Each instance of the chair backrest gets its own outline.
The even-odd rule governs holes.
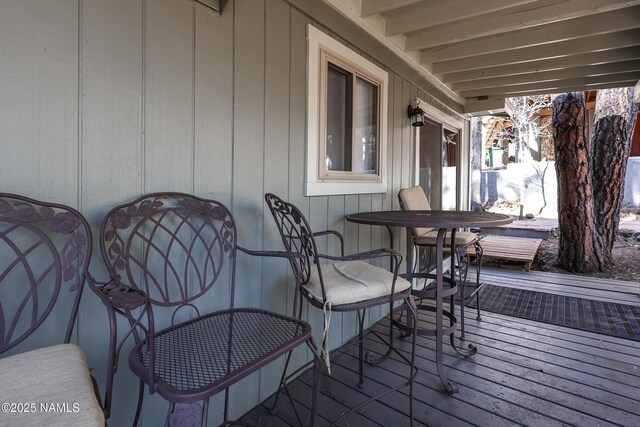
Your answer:
[[[66,344],[70,340],[92,250],[92,235],[87,221],[79,212],[68,206],[43,202],[12,194],[0,193],[0,354],[14,347],[25,339],[38,328],[52,311],[62,291],[71,297],[72,307],[64,338]]]
[[[425,193],[421,186],[415,186],[409,188],[401,189],[398,194],[399,202],[402,210],[431,210],[431,206]],[[422,235],[432,230],[429,228],[414,228],[412,230],[414,235]]]
[[[222,203],[182,193],[154,193],[143,196],[132,202],[115,207],[105,217],[101,225],[100,238],[101,251],[112,280],[120,280],[146,293],[153,305],[171,307],[187,305],[208,291],[222,275],[230,274],[230,294],[229,307],[233,307],[236,245],[236,225],[230,212]]]
[[[290,258],[291,263],[298,262],[297,266],[292,264],[292,269],[300,275],[300,283],[304,285],[308,283],[310,276],[312,264],[317,263],[317,246],[310,227],[306,219],[300,210],[294,205],[285,201],[273,194],[267,193],[265,197],[266,202],[273,216],[281,236],[286,251],[303,255],[296,261]]]

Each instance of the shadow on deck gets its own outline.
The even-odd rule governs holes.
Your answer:
[[[640,342],[631,341],[487,312],[483,312],[481,322],[472,315],[467,316],[467,340],[479,346],[478,354],[466,359],[457,355],[447,342],[444,360],[450,379],[458,385],[459,392],[451,396],[445,395],[436,373],[433,339],[418,338],[417,364],[420,369],[415,386],[415,425],[448,426],[502,426],[525,425],[551,426],[556,425],[597,426],[612,425],[627,426],[640,425]],[[357,347],[346,345],[332,352],[332,375],[323,374],[317,426],[327,425],[350,407],[402,380],[408,369],[395,355],[380,366],[366,366],[365,387],[357,388]],[[598,299],[625,299],[626,303],[640,305],[639,284],[628,283],[629,293],[607,291],[607,283],[600,281],[598,290],[593,282],[584,284],[584,278],[570,280],[568,276],[529,272],[503,272],[495,270],[483,274],[483,279],[502,280],[509,286],[517,286],[520,282],[547,292],[566,286],[584,297]],[[342,424],[346,426],[404,426],[409,424],[407,390],[403,389],[365,407]],[[288,400],[281,398],[277,416],[269,415],[263,403],[242,418],[262,426],[280,426],[297,425]],[[302,409],[310,407],[312,375],[306,372],[291,384],[291,390]],[[399,342],[399,347],[405,351],[411,349],[409,340]],[[370,349],[381,353],[381,345],[369,341]],[[433,324],[434,320],[426,315],[420,319],[423,324]],[[382,320],[372,327],[381,331],[385,329]],[[300,412],[304,420],[309,412]],[[626,284],[615,282],[614,287]]]

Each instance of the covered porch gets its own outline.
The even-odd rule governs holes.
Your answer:
[[[85,216],[95,236],[106,213],[113,207],[153,192],[181,192],[216,200],[228,207],[238,225],[238,243],[251,249],[282,250],[282,243],[263,198],[271,191],[302,209],[314,230],[336,229],[345,236],[345,254],[387,247],[404,248],[404,233],[396,233],[392,242],[383,227],[359,226],[344,219],[355,212],[399,210],[398,191],[418,183],[418,135],[406,108],[418,98],[432,126],[422,142],[440,175],[434,182],[433,201],[452,189],[452,205],[460,210],[470,209],[471,115],[503,111],[507,96],[628,86],[640,79],[640,2],[616,0],[521,0],[510,2],[463,0],[190,0],[10,0],[0,4],[0,107],[1,191],[72,206]],[[445,343],[445,365],[460,391],[452,396],[443,393],[434,368],[432,339],[419,340],[415,419],[425,425],[599,424],[640,425],[638,343],[484,312],[482,322],[468,314],[467,337],[480,351],[469,359],[454,356]],[[385,123],[373,139],[379,144],[375,190],[308,193],[310,165],[323,165],[310,141],[309,32],[320,33],[383,71],[387,91],[377,111]],[[351,348],[342,346],[358,332],[355,314],[334,313],[330,333],[335,374],[323,377],[318,424],[324,425],[397,378],[396,369],[407,369],[397,358],[368,371],[364,389],[353,388],[356,359]],[[235,305],[291,314],[294,298],[291,273],[285,262],[253,260],[239,258]],[[229,389],[230,419],[244,417],[261,425],[297,425],[284,398],[278,416],[270,416],[261,404],[275,392],[285,360],[281,358]],[[88,291],[82,297],[72,341],[83,350],[99,389],[104,393],[109,327],[102,303]],[[139,381],[121,356],[115,382],[110,426],[129,425],[134,417]],[[349,425],[407,425],[407,399],[405,389],[368,406],[348,420]],[[557,293],[566,291],[551,275],[502,276],[517,273],[485,271],[485,279]],[[47,318],[47,326],[1,358],[58,343],[47,331],[58,329],[69,319],[65,313]],[[153,427],[164,424],[169,403],[160,396],[146,392],[139,425]],[[617,298],[609,283],[568,279],[575,294],[604,299]],[[290,386],[296,400],[308,408],[311,391],[306,373]],[[322,312],[305,306],[303,316],[319,342],[323,331]],[[218,425],[222,419],[224,396],[211,398],[208,425]],[[96,240],[89,270],[98,278],[108,277]],[[366,325],[380,330],[385,308],[369,310]],[[444,175],[442,147],[457,162],[451,175]],[[210,295],[201,302],[206,311],[222,308],[220,299]],[[293,369],[310,361],[309,352],[294,353]],[[631,284],[626,303],[639,305],[638,292]],[[323,240],[320,251],[332,252],[338,247]],[[158,317],[158,325],[169,325],[173,318],[169,315]],[[128,341],[123,355],[134,345]]]
[[[468,315],[466,339],[480,348],[475,356],[468,358],[459,357],[450,346],[445,346],[445,364],[451,380],[458,384],[459,391],[451,396],[444,394],[435,368],[433,340],[421,338],[418,342],[418,365],[420,372],[416,379],[415,419],[419,424],[432,426],[445,425],[510,426],[515,425],[630,426],[640,424],[640,395],[639,342],[483,311],[480,322]],[[357,387],[354,379],[357,374],[357,348],[348,344],[334,351],[332,357],[332,374],[322,376],[318,425],[328,425],[341,413],[373,395],[383,392],[389,383],[401,382],[407,367],[397,357],[379,367],[367,367],[364,388]],[[640,284],[532,271],[527,272],[486,269],[481,276],[483,281],[511,287],[532,289],[559,295],[578,295],[585,298],[639,305]],[[406,389],[368,405],[352,416],[344,425],[363,426],[409,425]],[[276,416],[267,412],[273,399],[269,399],[242,418],[260,425],[283,426],[297,425],[289,402],[281,397]],[[312,378],[308,372],[291,384],[291,390],[304,418],[310,402]],[[371,327],[383,331],[387,323],[382,320]],[[368,342],[369,347],[382,352],[382,346]],[[420,322],[433,324],[433,318],[425,317]],[[409,352],[409,342],[404,342],[399,346]]]

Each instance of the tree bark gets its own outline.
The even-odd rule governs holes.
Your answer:
[[[604,266],[604,260],[602,252],[602,241],[597,232],[595,222],[594,203],[590,170],[592,161],[586,134],[586,111],[583,93],[567,93],[559,96],[553,100],[552,114],[558,186],[559,242],[559,264],[569,272],[586,272],[602,270]]]
[[[634,115],[632,98],[633,94],[632,89],[613,89],[599,91],[596,99],[595,124],[591,144],[593,148],[593,154],[591,167],[597,232],[601,236],[603,244],[603,252],[606,265],[613,263],[612,250],[616,239],[624,193],[624,184],[627,162],[631,147],[631,138],[628,134],[630,114]]]

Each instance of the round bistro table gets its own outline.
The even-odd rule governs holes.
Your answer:
[[[417,304],[419,310],[435,312],[436,324],[436,329],[418,328],[418,336],[435,336],[436,342],[436,363],[439,377],[448,395],[458,390],[455,385],[448,380],[443,363],[443,337],[449,334],[452,347],[460,354],[464,356],[474,355],[478,349],[469,343],[468,349],[457,348],[454,338],[457,322],[454,313],[454,296],[457,291],[457,284],[454,279],[454,273],[452,267],[451,278],[445,277],[443,264],[444,260],[445,238],[447,230],[451,230],[450,249],[451,254],[455,254],[455,233],[458,228],[489,227],[508,224],[512,222],[512,218],[506,215],[484,212],[454,211],[424,210],[404,210],[400,211],[379,211],[358,213],[347,215],[346,220],[359,224],[385,226],[390,230],[394,227],[404,228],[406,232],[406,274],[401,275],[408,279],[434,277],[436,284],[435,292],[415,289],[411,293],[417,298],[435,298],[435,305]],[[436,272],[435,276],[428,274],[415,274],[411,271],[413,264],[413,251],[411,233],[412,228],[429,228],[438,229],[436,244]],[[398,327],[405,333],[409,333],[411,322],[416,321],[408,316],[407,325],[397,323]],[[444,310],[444,303],[445,297],[450,297],[450,311]],[[449,325],[445,326],[444,321],[445,316],[449,319]],[[445,282],[450,286],[445,289]]]

